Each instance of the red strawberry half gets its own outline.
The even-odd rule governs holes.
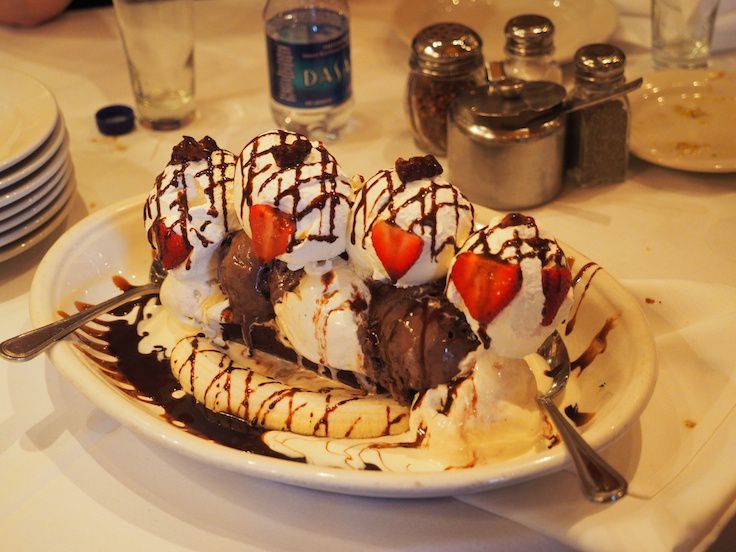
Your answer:
[[[372,242],[377,255],[393,282],[401,278],[412,266],[421,255],[424,243],[420,237],[410,232],[404,230],[392,223],[380,219],[373,226],[371,232]]]
[[[465,252],[458,256],[452,268],[451,279],[462,298],[471,316],[483,327],[489,323],[507,306],[520,290],[522,282],[522,273],[519,265],[500,261],[488,255]]]
[[[168,227],[158,218],[153,225],[155,236],[156,246],[162,265],[168,270],[174,269],[187,259],[192,248],[190,244],[186,242],[183,236],[175,231],[173,227]]]
[[[542,325],[547,326],[551,324],[556,316],[571,286],[571,273],[569,269],[555,266],[542,269],[542,287],[545,301],[542,313],[543,318]]]
[[[295,223],[292,216],[269,205],[257,204],[250,208],[249,218],[251,230],[253,248],[255,255],[261,263],[268,263],[286,251],[292,239],[295,228]]]

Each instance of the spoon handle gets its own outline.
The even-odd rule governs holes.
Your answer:
[[[598,503],[613,502],[626,495],[627,490],[627,481],[593,449],[588,445],[558,409],[552,400],[548,397],[540,396],[538,400],[552,418],[572,458],[581,481],[582,491],[588,500]]]
[[[158,293],[160,286],[153,284],[148,284],[140,286],[133,287],[114,297],[87,309],[25,333],[8,339],[0,344],[0,355],[8,360],[23,361],[33,358],[50,346],[101,314],[108,312],[135,298]]]

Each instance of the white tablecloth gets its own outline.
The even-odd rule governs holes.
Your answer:
[[[478,508],[454,499],[408,501],[350,498],[292,488],[218,471],[139,438],[96,409],[57,373],[44,357],[22,365],[0,362],[0,543],[7,550],[69,549],[73,546],[88,549],[210,550],[224,547],[263,550],[319,549],[480,550],[559,550],[590,545],[537,524],[527,508],[513,510],[476,500]],[[736,182],[733,175],[696,175],[665,169],[634,160],[626,183],[594,189],[567,189],[558,200],[530,212],[561,239],[594,258],[617,278],[655,284],[660,280],[679,281],[680,286],[664,286],[656,298],[666,302],[684,289],[713,285],[733,286],[736,281]],[[78,188],[70,223],[116,200],[148,190],[181,133],[154,133],[140,129],[120,138],[103,137],[95,130],[94,111],[107,104],[133,102],[126,68],[112,9],[68,13],[50,24],[30,30],[0,28],[0,64],[22,70],[44,82],[56,96],[69,128]],[[223,147],[236,151],[256,133],[273,127],[268,106],[264,45],[259,2],[219,1],[198,2],[196,62],[199,118],[184,131],[196,137],[211,133]],[[415,152],[404,117],[402,103],[408,52],[389,26],[392,2],[352,2],[352,51],[356,108],[352,129],[330,148],[347,171],[369,174]],[[0,340],[30,328],[27,295],[34,269],[52,240],[0,267]],[[627,15],[614,38],[629,54],[629,77],[649,69],[649,57],[641,34],[630,29],[648,27],[645,19]],[[733,506],[718,519],[677,519],[672,522],[697,525],[704,534],[703,547],[716,537],[733,513]],[[727,550],[736,537],[736,524],[730,523],[713,550]],[[721,51],[715,63],[733,69],[736,55]],[[725,439],[720,454],[734,456],[736,442]],[[514,521],[486,512],[481,507],[504,514]],[[513,498],[514,487],[502,492]]]

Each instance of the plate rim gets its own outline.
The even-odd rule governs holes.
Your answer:
[[[699,162],[689,162],[684,158],[652,154],[648,148],[635,141],[632,122],[632,130],[629,145],[631,153],[643,160],[662,167],[696,173],[721,174],[736,173],[736,151],[723,167],[718,167],[703,160]],[[651,90],[650,84],[653,77],[658,79],[667,78],[672,81],[672,86],[680,86],[675,79],[689,74],[688,80],[698,79],[698,75],[703,76],[707,81],[712,73],[724,73],[731,76],[736,82],[736,72],[718,68],[690,69],[672,68],[649,72],[643,75],[644,81],[642,87],[631,94],[629,99],[633,117],[634,107],[647,101],[644,95]]]
[[[62,145],[48,161],[34,172],[23,179],[10,186],[13,190],[0,190],[0,208],[5,207],[23,198],[32,192],[59,172],[67,161],[71,163],[71,158],[69,146],[69,141],[65,140]]]
[[[21,162],[10,168],[0,172],[0,190],[4,189],[18,182],[31,175],[48,163],[60,149],[66,145],[68,147],[69,137],[63,118],[60,113],[57,124],[52,133],[44,143]]]
[[[50,123],[43,131],[39,131],[38,135],[30,139],[34,141],[22,151],[14,156],[4,159],[0,159],[0,172],[10,169],[29,156],[41,146],[49,137],[55,128],[59,119],[60,112],[55,97],[48,87],[34,77],[24,72],[13,69],[3,65],[0,69],[0,73],[6,72],[7,76],[4,80],[5,86],[9,89],[14,88],[14,82],[17,85],[18,80],[26,80],[26,85],[34,86],[46,97],[43,101],[50,101],[46,108],[51,107],[54,114]]]
[[[70,342],[61,342],[47,352],[53,366],[95,405],[125,426],[153,441],[187,456],[230,471],[307,488],[350,495],[395,498],[418,498],[441,497],[472,493],[517,483],[559,470],[570,461],[564,447],[519,466],[517,457],[504,462],[462,470],[416,474],[357,471],[338,468],[328,468],[244,452],[217,444],[217,454],[212,454],[213,443],[194,436],[131,404],[122,394],[110,393],[107,384],[86,369],[80,370],[75,367],[81,361]],[[86,217],[70,228],[50,249],[42,260],[34,276],[29,296],[32,323],[36,326],[50,322],[56,309],[48,307],[53,300],[47,274],[58,273],[57,267],[64,257],[67,247],[75,242],[75,238],[90,232],[96,225],[130,215],[131,210],[137,211],[146,196],[142,195],[122,200]],[[642,358],[651,369],[643,376],[644,384],[639,387],[639,396],[627,419],[622,421],[612,429],[587,431],[585,436],[595,448],[606,446],[617,439],[638,420],[650,398],[656,381],[657,367],[654,340],[641,307],[629,292],[604,270],[600,273],[623,293],[628,303],[637,313],[637,324],[643,328],[646,339],[641,351]],[[129,415],[120,416],[120,408]],[[584,256],[572,248],[572,252]]]

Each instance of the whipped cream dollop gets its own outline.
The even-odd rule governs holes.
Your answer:
[[[229,304],[217,281],[218,248],[229,233],[241,228],[233,206],[233,184],[237,158],[231,153],[219,148],[213,138],[205,137],[199,142],[188,136],[173,148],[171,159],[163,171],[157,178],[144,206],[144,222],[148,239],[158,258],[168,273],[162,285],[161,302],[182,321],[201,327],[209,336],[219,335],[221,314]]]
[[[442,168],[432,156],[412,158],[408,160],[398,159],[394,169],[380,171],[368,180],[357,192],[350,219],[347,249],[351,264],[361,277],[383,282],[392,281],[397,287],[407,287],[428,283],[444,277],[454,255],[472,231],[474,222],[473,206],[458,190],[441,176]]]
[[[484,345],[504,357],[521,358],[534,352],[567,316],[573,304],[573,293],[567,259],[555,239],[539,229],[533,218],[516,212],[496,219],[470,236],[453,261],[448,275],[446,294],[451,303],[463,312],[468,322]],[[468,272],[468,276],[460,275],[461,268]]]
[[[345,251],[347,222],[354,194],[348,178],[344,175],[337,162],[320,141],[311,141],[299,134],[282,130],[275,130],[259,135],[248,143],[240,154],[239,163],[242,185],[235,187],[235,202],[237,214],[245,231],[253,238],[250,213],[253,206],[266,205],[274,208],[289,217],[292,226],[285,251],[275,257],[287,264],[289,269],[298,270],[308,264],[336,257]]]
[[[295,351],[316,364],[360,374],[364,374],[364,354],[359,338],[359,327],[364,326],[371,297],[370,291],[362,279],[357,276],[346,261],[339,257],[318,265],[312,265],[305,272],[296,288],[283,294],[274,307],[276,322],[281,334]]]

